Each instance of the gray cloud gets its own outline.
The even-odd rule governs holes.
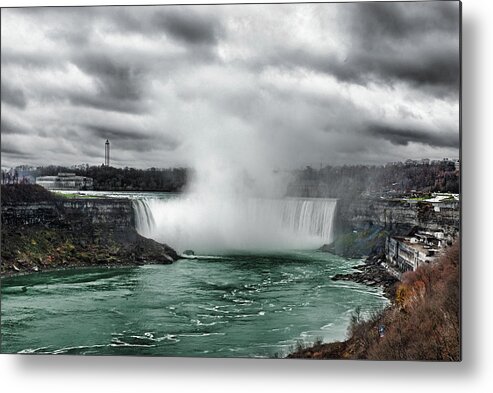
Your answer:
[[[217,43],[220,26],[218,21],[210,18],[205,18],[199,14],[196,14],[190,7],[181,11],[177,11],[171,10],[168,12],[157,13],[154,19],[157,26],[161,27],[174,38],[189,44],[202,44],[211,45]]]
[[[120,127],[94,126],[88,125],[87,127],[91,132],[95,136],[102,139],[113,139],[113,138],[121,140],[142,140],[150,138],[148,135],[144,135],[136,130],[131,128],[125,129]]]
[[[452,148],[459,148],[459,135],[455,132],[438,133],[431,130],[408,129],[395,127],[386,125],[380,125],[376,124],[370,126],[368,129],[368,133],[373,136],[385,139],[395,145],[406,146],[412,142],[434,146]]]
[[[1,85],[1,101],[22,109],[26,108],[27,101],[24,92],[20,89],[7,83],[2,80]]]
[[[23,159],[31,157],[33,155],[29,152],[26,152],[24,148],[18,144],[10,142],[11,141],[2,141],[2,154],[7,154],[13,156],[13,157]]]
[[[343,163],[373,163],[406,158],[452,156],[458,154],[459,7],[455,2],[370,3],[215,6],[120,7],[96,7],[8,9],[2,11],[2,142],[3,164],[16,163],[24,156],[34,164],[48,163],[56,148],[64,150],[57,157],[58,163],[102,162],[104,140],[110,138],[120,165],[151,166],[194,165],[191,154],[230,155],[226,160],[252,162],[248,154],[269,157],[268,164],[277,167],[293,167],[320,162]],[[37,141],[31,146],[29,138]]]
[[[224,29],[220,20],[213,12],[208,12],[209,9],[213,11],[210,7],[193,6],[169,7],[150,6],[148,7],[133,7],[133,9],[126,7],[116,7],[110,12],[105,13],[105,18],[112,23],[111,30],[126,33],[133,33],[142,34],[148,36],[157,36],[164,35],[185,45],[197,46],[198,45],[213,46],[217,44],[222,35],[224,35]]]
[[[98,89],[97,95],[87,95],[75,94],[71,95],[70,100],[76,105],[83,105],[110,110],[125,112],[135,112],[139,111],[139,103],[142,97],[143,71],[137,67],[121,62],[117,62],[106,55],[102,53],[86,53],[80,56],[77,56],[72,60],[84,73],[93,78],[97,85]]]
[[[25,125],[18,122],[11,118],[9,114],[2,113],[1,122],[0,121],[1,127],[1,134],[4,135],[15,134],[24,135],[28,135],[32,133],[32,130]]]
[[[434,1],[430,2],[362,2],[350,4],[344,8],[351,16],[351,28],[360,41],[373,45],[378,44],[378,37],[387,40],[405,40],[416,35],[420,36],[425,35],[429,32],[435,33],[441,31],[451,34],[456,34],[458,30],[459,15],[458,11],[459,3],[452,1]]]
[[[459,2],[438,1],[426,3],[360,3],[352,5],[350,21],[356,48],[354,58],[350,57],[346,63],[353,71],[351,77],[363,74],[365,69],[385,80],[399,79],[419,85],[432,86],[443,86],[458,94],[459,70]]]
[[[373,82],[392,84],[400,82],[408,83],[416,87],[429,89],[431,93],[438,96],[452,95],[457,99],[459,87],[459,15],[457,2],[438,1],[418,3],[408,2],[365,2],[336,5],[342,12],[338,22],[351,38],[344,49],[344,57],[300,45],[292,47],[278,48],[253,61],[256,67],[301,67],[329,74],[344,82],[366,85]]]

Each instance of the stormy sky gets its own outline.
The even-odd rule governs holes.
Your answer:
[[[455,2],[426,2],[422,3],[377,3],[128,7],[3,9],[1,19],[1,110],[1,138],[2,168],[16,165],[81,164],[100,165],[104,160],[104,142],[108,138],[112,145],[113,166],[150,167],[193,166],[212,157],[226,155],[231,160],[266,163],[273,168],[288,168],[324,164],[374,164],[411,158],[459,157],[459,4]]]

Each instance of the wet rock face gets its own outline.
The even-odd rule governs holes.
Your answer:
[[[391,300],[394,298],[395,284],[399,282],[397,278],[393,276],[381,265],[382,259],[377,257],[370,257],[366,259],[365,263],[354,267],[355,272],[346,274],[338,274],[330,278],[334,281],[350,281],[372,286],[378,286],[383,287],[384,295]]]
[[[131,201],[124,199],[97,199],[87,200],[82,199],[69,201],[61,200],[48,201],[33,203],[24,203],[2,204],[2,224],[10,227],[33,226],[41,226],[49,228],[58,228],[63,229],[70,228],[74,230],[96,225],[101,226],[105,226],[113,230],[124,231],[134,227],[134,216]]]
[[[435,212],[431,206],[420,204],[410,204],[404,201],[394,200],[387,200],[372,198],[360,198],[352,200],[339,199],[336,218],[336,228],[342,232],[346,232],[353,229],[363,230],[373,226],[378,226],[384,228],[392,229],[400,227],[412,227],[416,226],[430,230],[446,230],[453,233],[459,230],[460,222],[460,210],[444,209]]]
[[[168,246],[140,236],[135,229],[134,213],[131,200],[125,199],[98,199],[73,199],[69,200],[59,199],[37,202],[23,202],[3,203],[1,212],[2,226],[2,257],[1,274],[11,274],[39,271],[56,268],[66,268],[82,266],[104,266],[137,265],[156,263],[165,264],[171,263],[179,258],[176,252]]]

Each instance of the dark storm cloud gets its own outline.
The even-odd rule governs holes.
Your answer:
[[[72,59],[73,62],[86,74],[92,77],[96,81],[98,88],[98,95],[90,97],[78,96],[72,96],[70,100],[76,104],[81,104],[104,109],[119,111],[132,111],[132,108],[137,109],[138,103],[142,96],[142,80],[144,76],[142,71],[138,67],[118,62],[103,53],[85,53]]]
[[[135,32],[141,34],[159,35],[163,34],[182,43],[192,45],[213,45],[217,44],[219,37],[224,33],[224,29],[219,18],[211,14],[195,12],[199,7],[185,7],[180,8],[172,7],[141,7],[137,14],[126,8],[120,8],[111,17],[114,24],[114,28],[126,32]]]
[[[106,93],[96,96],[88,94],[69,93],[67,96],[70,102],[75,106],[87,107],[102,110],[119,112],[124,113],[139,113],[144,110],[140,107],[140,102],[135,100],[127,99],[116,99],[108,94]]]
[[[2,146],[2,153],[7,154],[13,155],[17,157],[24,157],[22,158],[28,157],[31,155],[16,148],[12,148],[7,146]]]
[[[459,148],[459,135],[455,132],[438,132],[431,130],[408,129],[384,125],[375,124],[368,127],[367,131],[372,136],[384,139],[395,145],[405,146],[413,142],[438,147],[455,148]]]
[[[252,137],[282,165],[293,157],[302,165],[316,157],[333,157],[340,162],[354,162],[356,156],[369,162],[395,160],[397,156],[440,155],[458,148],[458,89],[459,67],[457,3],[426,2],[422,3],[371,3],[216,6],[43,8],[2,11],[2,133],[7,139],[2,145],[2,152],[9,154],[31,151],[37,162],[42,162],[60,146],[53,138],[64,140],[60,157],[86,163],[85,156],[93,157],[99,164],[103,151],[101,142],[109,138],[122,161],[133,160],[138,165],[171,165],[188,160],[189,148],[203,141],[212,141],[208,152],[223,154],[218,146],[233,152],[238,139]],[[382,150],[382,140],[393,144],[392,153]],[[40,143],[29,147],[29,136]]]
[[[223,30],[217,17],[199,14],[192,9],[174,9],[170,7],[117,7],[92,9],[76,7],[72,8],[50,9],[42,8],[21,12],[22,16],[30,15],[37,23],[44,22],[48,28],[45,36],[63,48],[61,52],[51,53],[42,51],[26,50],[22,47],[2,49],[2,65],[10,65],[32,69],[55,70],[66,70],[68,65],[73,64],[85,74],[94,79],[97,87],[97,94],[74,90],[61,92],[52,91],[49,87],[43,92],[39,92],[47,101],[68,99],[73,105],[117,112],[140,113],[144,111],[143,102],[143,93],[149,76],[152,76],[153,68],[159,66],[163,69],[179,67],[186,63],[207,63],[217,59],[211,48],[217,43],[219,33]],[[94,26],[98,23],[109,32],[123,35],[139,34],[146,40],[150,37],[164,35],[190,48],[186,53],[170,56],[165,53],[157,52],[150,54],[147,63],[145,58],[141,59],[138,54],[105,50],[101,33],[95,34]],[[79,28],[74,29],[74,22]]]
[[[89,125],[85,127],[92,133],[94,137],[102,140],[106,139],[113,140],[117,140],[120,147],[125,147],[126,150],[141,152],[148,151],[157,148],[168,150],[174,149],[179,145],[172,137],[164,135],[157,144],[154,138],[156,131],[149,130],[143,131],[139,129],[133,128],[95,126]]]
[[[20,89],[2,80],[1,83],[1,101],[19,108],[24,109],[27,103],[26,98],[24,92]],[[2,127],[3,130],[3,124]]]
[[[275,49],[262,58],[255,59],[255,65],[265,68],[274,65],[281,68],[300,67],[332,75],[343,82],[365,85],[372,82],[393,84],[397,82],[407,83],[415,87],[428,89],[438,96],[458,94],[460,73],[459,64],[459,21],[458,2],[438,2],[417,3],[379,3],[367,2],[340,5],[341,13],[339,23],[347,34],[347,46],[344,50],[344,58],[328,52],[302,46]]]
[[[436,1],[434,2],[364,2],[349,4],[346,9],[351,15],[351,29],[360,41],[372,46],[376,44],[380,38],[396,40],[405,40],[414,34],[422,35],[428,32],[444,31],[450,34],[456,34],[458,30],[459,17],[458,10],[458,2],[450,1]]]
[[[458,2],[436,1],[438,2],[408,3],[360,3],[350,5],[347,9],[350,13],[350,25],[353,40],[352,45],[356,47],[353,59],[350,53],[345,65],[349,65],[353,71],[349,78],[365,74],[365,69],[384,79],[401,79],[419,85],[443,86],[457,93],[459,77],[459,21]]]
[[[220,26],[217,20],[208,19],[196,14],[190,9],[179,12],[172,11],[168,12],[163,11],[157,14],[154,18],[155,23],[175,39],[191,44],[200,44],[212,45],[217,43]]]
[[[1,124],[1,133],[2,135],[13,134],[19,134],[23,133],[21,128],[12,123],[9,119],[5,118],[5,116],[2,116],[0,124]],[[2,145],[2,151],[3,149],[3,143]]]
[[[166,151],[172,151],[176,149],[179,145],[177,142],[167,137],[162,137],[158,144],[154,139],[149,138],[147,139],[140,139],[136,141],[128,140],[130,139],[117,140],[117,144],[118,148],[127,152],[137,153],[144,154],[155,151],[162,153]]]
[[[4,113],[2,112],[1,120],[0,125],[1,123],[1,134],[4,135],[16,134],[21,135],[27,135],[33,132],[32,130],[24,125],[19,123],[19,122],[12,119],[8,113]]]
[[[31,152],[27,152],[17,144],[10,141],[2,141],[2,146],[1,148],[2,154],[7,154],[20,158],[26,158],[32,156]]]
[[[149,135],[144,134],[135,129],[129,128],[126,129],[114,127],[96,126],[89,125],[85,127],[96,137],[102,139],[109,139],[130,140],[138,141],[141,140],[148,139]]]
[[[275,55],[262,64],[266,66],[276,62],[281,68],[292,67],[300,67],[312,69],[332,75],[340,81],[365,85],[370,82],[384,82],[389,83],[401,81],[424,87],[436,87],[439,94],[443,91],[458,93],[459,71],[458,52],[438,47],[428,52],[423,51],[416,56],[411,54],[387,53],[378,54],[362,51],[355,51],[342,61],[322,53],[314,53],[302,48]]]

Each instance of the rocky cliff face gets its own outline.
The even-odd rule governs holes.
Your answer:
[[[397,200],[387,200],[371,198],[361,198],[348,201],[340,200],[338,207],[336,219],[339,228],[343,231],[352,230],[350,229],[362,230],[373,226],[377,226],[391,230],[398,228],[411,227],[418,227],[432,231],[439,230],[444,230],[451,233],[458,233],[460,225],[460,214],[459,210],[449,209],[442,209],[436,212],[431,204],[419,203],[413,203]]]
[[[417,228],[432,231],[443,231],[454,237],[458,234],[460,227],[460,210],[445,209],[436,212],[431,204],[413,203],[396,200],[387,200],[372,198],[359,198],[355,199],[339,199],[336,210],[335,219],[335,225],[336,231],[333,244],[325,245],[320,249],[347,257],[358,258],[366,255],[371,259],[377,259],[381,257],[384,251],[385,240],[387,236],[392,235],[407,236],[412,229]]]
[[[2,204],[1,218],[2,222],[2,261],[1,270],[2,274],[13,274],[17,272],[37,271],[54,268],[82,266],[110,266],[152,263],[171,263],[179,258],[176,252],[168,246],[140,236],[135,229],[134,213],[131,201],[126,199],[75,199],[53,198],[55,199],[32,202],[12,201]]]
[[[2,204],[2,224],[9,226],[39,225],[48,228],[70,228],[73,230],[85,228],[89,228],[95,225],[104,226],[113,231],[121,231],[130,230],[135,227],[134,222],[134,218],[131,201],[124,199],[94,199],[89,199],[57,200],[32,203],[26,203]]]

